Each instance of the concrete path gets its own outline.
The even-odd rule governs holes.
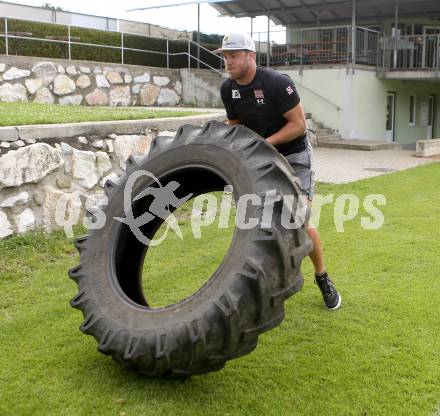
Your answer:
[[[180,106],[176,107],[158,107],[146,106],[141,108],[143,109],[141,110],[150,110],[155,111],[159,110],[174,111],[191,111],[203,113],[216,113],[214,114],[220,113],[224,114],[226,117],[226,112],[224,108],[224,107],[219,108],[215,107],[210,107],[212,108],[206,107],[205,108],[199,107]],[[108,107],[113,109],[115,108],[113,107]]]
[[[362,179],[381,175],[435,162],[440,162],[439,158],[422,158],[414,156],[415,151],[398,149],[371,151],[365,151],[325,148],[314,148],[315,161],[316,181],[328,183],[346,183]]]

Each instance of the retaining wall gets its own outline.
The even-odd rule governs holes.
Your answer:
[[[179,70],[128,65],[108,64],[88,61],[46,60],[39,58],[6,56],[0,54],[0,102],[33,102],[47,104],[100,106],[176,106],[181,102],[182,84]]]
[[[209,119],[225,120],[225,113],[221,112],[198,116],[134,122],[118,122],[119,131],[133,132],[130,134],[108,134],[112,126],[107,126],[103,123],[77,123],[76,128],[68,125],[52,126],[40,126],[40,135],[45,138],[33,138],[29,130],[18,139],[0,142],[0,239],[34,230],[42,230],[49,232],[67,226],[67,230],[77,224],[87,225],[85,213],[87,208],[97,205],[105,205],[107,201],[104,191],[105,182],[109,179],[115,179],[124,173],[126,161],[130,155],[142,155],[148,153],[152,141],[175,135],[175,130],[182,124],[204,125]],[[86,134],[67,137],[69,131],[74,134],[80,131]],[[59,136],[64,131],[66,136]]]

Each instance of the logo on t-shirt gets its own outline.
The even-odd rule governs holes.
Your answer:
[[[262,99],[266,98],[264,96],[264,91],[262,90],[254,90],[255,98],[258,99]]]
[[[241,97],[239,90],[232,90],[232,98],[235,99],[240,99]]]
[[[293,88],[290,86],[289,85],[286,89],[287,93],[290,95],[294,92]]]

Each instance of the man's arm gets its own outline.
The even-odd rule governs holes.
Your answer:
[[[289,142],[299,137],[304,135],[306,131],[306,121],[303,109],[301,103],[298,103],[295,107],[289,110],[282,115],[287,119],[287,123],[277,132],[266,139],[267,142],[273,145],[278,145]]]
[[[240,120],[238,119],[230,120],[229,118],[227,121],[227,124],[231,126],[240,124]]]

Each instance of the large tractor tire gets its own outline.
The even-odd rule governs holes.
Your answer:
[[[149,376],[182,377],[218,370],[229,360],[248,354],[256,347],[259,335],[279,325],[284,317],[284,300],[302,288],[303,280],[300,270],[301,262],[313,247],[304,225],[296,229],[287,229],[281,225],[282,201],[274,204],[272,220],[269,227],[259,225],[251,229],[235,229],[230,249],[216,271],[198,291],[178,303],[161,308],[150,308],[142,287],[142,267],[149,246],[139,241],[128,226],[114,218],[124,218],[124,188],[131,174],[142,170],[150,172],[164,185],[176,180],[181,186],[174,192],[180,199],[192,192],[193,196],[224,189],[225,185],[232,185],[235,200],[246,194],[255,194],[263,197],[267,191],[275,190],[276,194],[298,196],[300,192],[298,181],[287,161],[258,135],[243,126],[230,126],[217,122],[209,122],[203,128],[187,125],[180,128],[174,138],[165,137],[154,140],[147,156],[132,157],[127,161],[126,172],[117,182],[107,181],[105,188],[109,201],[107,207],[100,207],[106,214],[106,225],[98,230],[90,230],[89,235],[76,239],[76,246],[80,254],[80,264],[69,271],[69,276],[77,283],[79,291],[70,304],[83,312],[84,320],[80,328],[83,333],[92,335],[97,340],[98,350],[127,367]],[[148,176],[140,176],[133,187],[131,207],[135,219],[148,210],[148,198],[135,198],[147,187],[157,186]],[[141,227],[142,234],[151,238],[164,221],[157,217]],[[250,205],[247,211],[248,218],[261,218],[263,207]]]

